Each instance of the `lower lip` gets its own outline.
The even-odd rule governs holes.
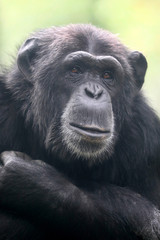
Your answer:
[[[106,138],[110,135],[110,131],[102,132],[94,130],[92,132],[92,128],[91,130],[86,129],[88,130],[82,129],[81,128],[71,125],[69,126],[76,131],[78,133],[86,137],[95,138]]]

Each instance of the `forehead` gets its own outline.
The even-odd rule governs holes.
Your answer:
[[[56,41],[60,44],[62,48],[67,50],[71,52],[78,51],[85,51],[91,54],[98,56],[112,55],[113,56],[119,55],[125,51],[125,47],[121,44],[117,36],[109,32],[89,25],[75,25],[77,26],[72,25],[74,26],[69,26],[62,28],[58,30],[56,36],[57,34]]]

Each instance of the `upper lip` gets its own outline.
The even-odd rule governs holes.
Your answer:
[[[110,131],[100,127],[96,126],[90,126],[82,125],[75,123],[70,123],[70,125],[78,130],[80,130],[80,131],[88,134],[97,136],[98,135],[105,135],[109,133]]]

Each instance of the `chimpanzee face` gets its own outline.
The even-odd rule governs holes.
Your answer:
[[[123,97],[128,90],[129,83],[135,89],[141,87],[146,68],[146,64],[144,56],[137,52],[129,53],[124,46],[120,44],[116,37],[106,32],[106,36],[102,36],[101,30],[95,28],[90,26],[90,35],[87,33],[88,29],[83,29],[83,34],[79,32],[78,28],[70,35],[66,35],[66,30],[62,29],[55,33],[56,38],[49,41],[46,47],[46,42],[38,37],[27,40],[20,50],[18,58],[18,67],[26,79],[33,83],[32,92],[31,104],[35,111],[33,118],[39,129],[42,134],[46,148],[52,152],[59,151],[59,154],[68,152],[77,158],[90,159],[94,162],[112,154],[117,135],[117,130],[120,125],[117,119],[122,119],[124,114],[124,108],[125,104]],[[61,32],[61,39],[57,34]],[[53,34],[57,31],[53,28]],[[46,113],[41,114],[46,109]],[[136,79],[133,79],[135,73]],[[128,93],[128,100],[130,96]]]

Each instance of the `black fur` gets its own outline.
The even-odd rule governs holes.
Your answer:
[[[1,160],[0,185],[0,240],[8,239],[12,240],[37,239],[66,239],[119,240],[139,240],[143,239],[154,240],[160,239],[160,120],[146,102],[140,90],[143,84],[147,65],[145,58],[141,53],[128,50],[113,34],[90,25],[70,25],[65,27],[55,27],[43,30],[33,34],[19,50],[17,61],[9,71],[0,74],[0,144]],[[77,121],[80,126],[87,127],[86,135],[80,134],[73,128],[68,128],[70,121]],[[103,78],[104,71],[110,65],[111,76],[107,79]],[[100,137],[102,129],[108,129],[107,133]],[[79,58],[78,67],[75,58]]]

